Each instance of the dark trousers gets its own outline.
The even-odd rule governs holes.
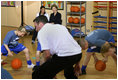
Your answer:
[[[36,29],[35,27],[33,34],[32,39],[34,42],[36,38],[38,33],[36,30]]]
[[[76,55],[67,57],[58,57],[57,55],[53,55],[51,59],[48,60],[43,64],[37,68],[35,69],[34,70],[32,74],[32,79],[51,79],[55,77],[57,73],[61,71],[62,70],[64,70],[64,76],[68,79],[77,79],[77,78],[74,74],[74,70],[73,65],[77,63],[77,62],[81,60],[82,54],[80,54]]]

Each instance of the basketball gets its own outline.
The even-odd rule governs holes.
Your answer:
[[[77,6],[74,7],[74,12],[79,12],[80,10],[81,9]]]
[[[104,71],[106,69],[106,65],[102,60],[98,60],[95,65],[96,70],[100,71]]]
[[[70,11],[73,12],[74,12],[74,6],[71,6]]]
[[[68,20],[69,23],[73,23],[73,17],[69,17]]]
[[[13,59],[11,63],[11,67],[16,70],[21,68],[22,66],[22,61],[20,59],[16,58],[14,59]]]
[[[79,18],[74,18],[74,22],[75,24],[79,23],[80,19],[79,21]]]
[[[81,24],[84,24],[85,22],[85,18],[81,18]]]
[[[81,6],[81,12],[85,12],[85,7]]]

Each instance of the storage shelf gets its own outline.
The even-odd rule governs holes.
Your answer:
[[[108,18],[105,16],[94,16],[94,18]]]
[[[94,26],[94,28],[105,28],[106,29],[108,27],[104,26]]]
[[[117,24],[117,22],[110,22],[110,24]]]
[[[69,1],[68,0],[67,4],[80,4],[80,3],[81,2],[81,4],[87,3],[85,2],[87,1]]]
[[[117,16],[113,14],[117,14],[116,9],[117,11],[117,1],[102,1],[98,0],[100,1],[93,1],[93,12],[98,14],[93,14],[93,15],[92,30],[101,29],[105,29],[112,33],[112,35],[116,37],[117,38]],[[117,39],[116,40],[117,43]]]
[[[79,22],[78,24],[71,23],[67,23],[68,26],[76,26],[80,27],[80,26]],[[81,28],[83,26],[85,26],[85,24],[81,24]]]
[[[108,22],[102,21],[93,21],[96,23],[106,23]]]
[[[117,29],[117,27],[110,27],[110,29]]]
[[[93,1],[96,2],[109,2],[107,1]],[[108,1],[111,2],[118,2],[116,1]]]
[[[93,6],[96,8],[107,8],[107,6]],[[117,6],[109,6],[109,8],[117,8]]]
[[[80,13],[82,12],[67,12],[67,14],[72,15],[76,15],[80,16],[80,14],[83,15],[87,14],[85,13],[87,12]]]
[[[108,27],[104,26],[94,26],[94,28],[102,28],[106,29]],[[108,29],[117,29],[117,27],[111,27]]]
[[[110,32],[113,34],[117,35],[117,32]]]
[[[107,16],[94,16],[94,18],[107,18]],[[111,19],[117,19],[117,17],[108,17]]]
[[[111,19],[117,19],[117,17],[108,17]]]
[[[69,26],[71,30],[76,27],[76,29],[80,29],[78,30],[82,31],[82,27],[84,27],[84,32],[86,35],[86,1],[67,1],[66,3],[66,7],[70,6],[68,7],[75,6],[79,6],[80,10],[82,7],[80,6],[84,6],[85,7],[85,11],[84,12],[78,11],[80,12],[71,12],[70,10],[66,9],[66,25],[68,28]],[[80,23],[82,22],[76,23],[78,24],[73,23],[69,23],[68,21],[68,17],[69,17],[72,16],[73,18],[77,17],[81,19],[82,17],[85,18],[85,23],[83,24]],[[77,37],[81,38],[82,36],[81,34],[80,36],[76,35],[78,36],[74,36],[72,37]]]

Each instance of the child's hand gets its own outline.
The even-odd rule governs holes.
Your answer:
[[[13,56],[12,52],[10,50],[8,53],[9,56]]]
[[[109,60],[108,59],[106,56],[105,58],[101,60],[105,63]]]

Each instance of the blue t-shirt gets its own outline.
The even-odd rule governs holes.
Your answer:
[[[9,31],[5,37],[4,41],[3,39],[3,44],[9,45],[7,46],[11,48],[12,48],[16,47],[19,43],[18,44],[19,37],[15,34],[15,30],[11,30],[13,31]]]
[[[93,31],[85,37],[85,40],[87,40],[89,44],[90,47],[93,46],[101,47],[105,42],[112,38],[112,34],[108,31],[103,29],[98,29]]]

